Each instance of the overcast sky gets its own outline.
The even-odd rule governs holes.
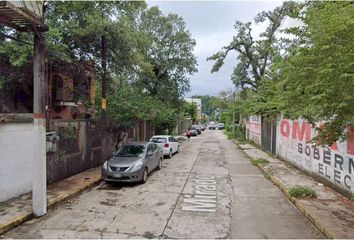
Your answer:
[[[191,76],[191,90],[186,96],[199,95],[217,95],[220,91],[234,88],[230,78],[231,74],[236,63],[236,53],[229,54],[224,65],[219,72],[211,74],[210,72],[213,62],[209,61],[207,63],[206,58],[218,51],[224,46],[231,42],[232,38],[235,34],[233,26],[236,20],[244,22],[252,21],[256,14],[264,10],[271,10],[282,4],[282,1],[151,1],[147,1],[149,6],[158,6],[164,14],[175,13],[183,17],[186,23],[187,27],[191,33],[197,44],[193,52],[197,56],[199,72]],[[264,26],[257,26],[255,32],[260,32]]]

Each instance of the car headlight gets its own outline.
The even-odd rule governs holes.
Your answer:
[[[136,163],[133,167],[132,167],[130,171],[132,172],[140,170],[143,166],[143,163],[141,162]]]
[[[103,169],[107,170],[108,169],[107,160],[103,165]]]

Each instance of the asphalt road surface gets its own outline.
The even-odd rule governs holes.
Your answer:
[[[184,142],[179,153],[168,159],[164,160],[162,170],[152,172],[146,184],[127,184],[111,185],[104,182],[59,206],[44,217],[32,220],[5,234],[4,238],[205,238],[323,238],[322,234],[298,211],[270,181],[265,178],[257,167],[251,165],[250,161],[231,141],[227,140],[222,131],[216,130],[206,130],[203,134],[192,138],[190,142]]]

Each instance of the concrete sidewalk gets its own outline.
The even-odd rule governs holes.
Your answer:
[[[263,151],[249,144],[240,144],[234,141],[238,147],[242,149],[244,153],[254,160],[261,158],[269,161],[269,163],[257,165],[262,171],[273,183],[279,187],[290,200],[290,201],[294,203],[300,211],[304,213],[309,220],[328,238],[345,239],[354,239],[354,202],[328,187],[327,187],[313,179],[313,178],[294,168],[284,161],[278,159],[270,156]],[[289,190],[296,185],[309,187],[317,193],[317,198],[295,198],[289,195]]]
[[[72,197],[88,188],[93,186],[101,181],[101,167],[96,167],[98,168],[93,168],[68,178],[56,183],[49,185],[47,191],[47,199],[48,209],[53,208],[57,204],[66,200],[71,197]],[[4,203],[0,204],[0,235],[4,233],[29,220],[34,217],[32,210],[32,197],[31,192],[14,199],[12,199]]]

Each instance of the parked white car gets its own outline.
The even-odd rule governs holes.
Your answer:
[[[172,154],[180,152],[179,151],[179,143],[173,136],[167,135],[155,135],[157,136],[153,136],[150,140],[150,142],[153,142],[159,146],[163,151],[164,156],[166,156],[169,158],[173,157],[172,156]]]

